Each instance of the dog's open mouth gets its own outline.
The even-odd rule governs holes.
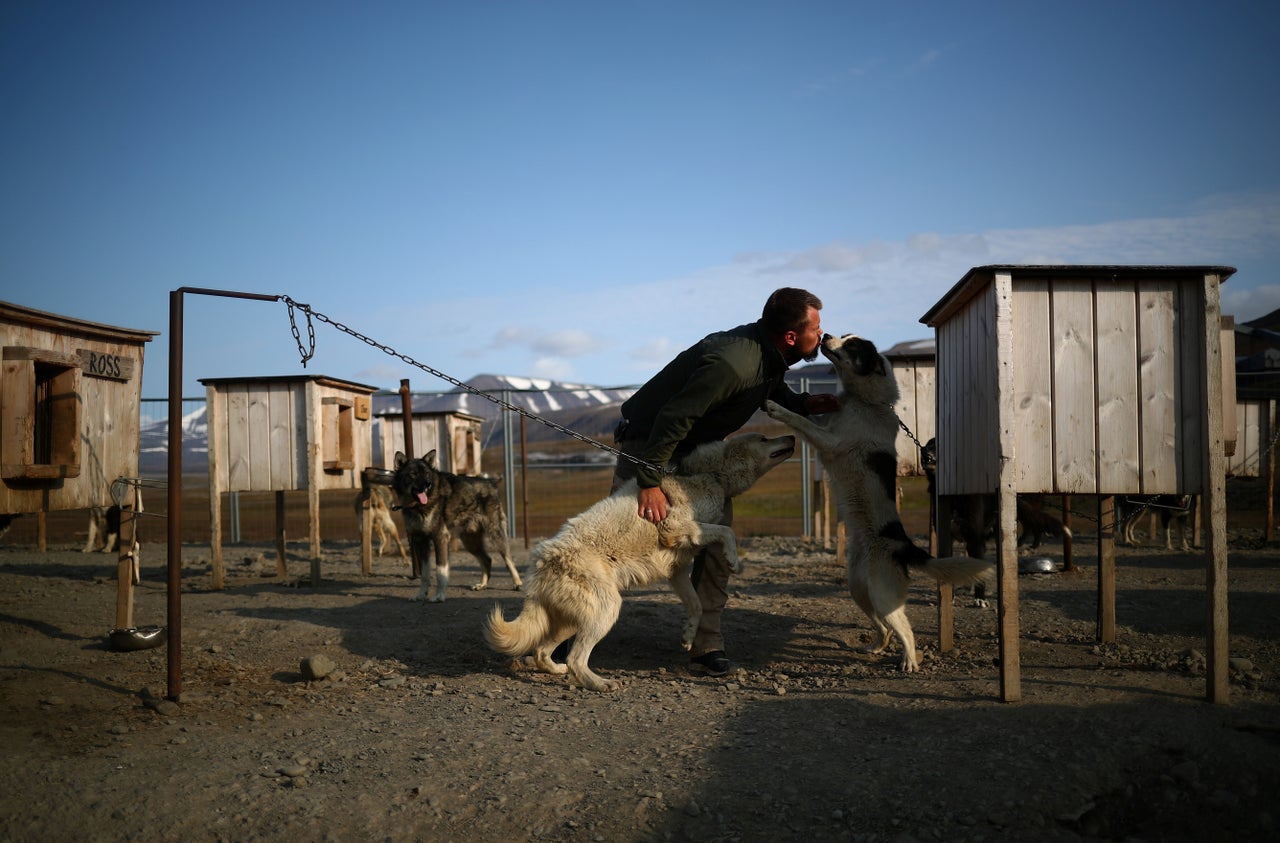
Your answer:
[[[416,492],[415,496],[419,504],[426,507],[429,503],[429,496],[426,489],[423,489]]]
[[[771,452],[770,459],[784,459],[790,457],[795,452],[795,448],[794,444],[789,446],[785,446]]]

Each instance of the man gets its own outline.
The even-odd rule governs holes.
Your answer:
[[[647,467],[620,457],[615,473],[614,489],[633,477],[638,480],[637,515],[656,524],[666,518],[669,502],[659,486],[662,474],[655,467],[675,465],[699,444],[723,439],[743,426],[768,398],[804,416],[834,411],[839,406],[834,395],[795,394],[782,380],[788,367],[801,360],[815,360],[823,334],[820,324],[821,300],[805,290],[781,287],[770,295],[758,321],[709,335],[680,354],[621,406],[623,419],[615,435],[618,449],[652,465]],[[694,561],[693,580],[704,610],[691,652],[690,671],[700,675],[723,676],[738,672],[736,665],[726,657],[720,619],[727,599],[728,571],[705,563],[705,551]],[[732,524],[732,501],[727,501],[721,524]]]

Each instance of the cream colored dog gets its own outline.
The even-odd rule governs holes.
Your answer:
[[[910,568],[919,568],[941,583],[973,584],[990,576],[995,563],[967,557],[934,558],[910,541],[901,522],[896,501],[896,439],[899,426],[894,407],[900,392],[890,364],[869,341],[851,335],[840,338],[827,337],[820,348],[834,366],[842,388],[839,411],[813,419],[800,416],[770,401],[766,405],[767,414],[795,430],[817,450],[826,469],[847,535],[847,582],[853,598],[875,625],[880,638],[869,650],[874,653],[884,652],[895,632],[903,645],[901,670],[910,672],[919,669],[913,633],[905,611]]]
[[[554,675],[568,672],[585,687],[598,691],[616,691],[621,683],[599,677],[587,665],[592,651],[618,620],[624,588],[668,580],[687,610],[681,645],[690,649],[703,611],[689,575],[696,552],[708,547],[713,564],[723,564],[736,573],[742,569],[732,529],[718,524],[726,500],[748,490],[762,475],[794,454],[795,436],[768,438],[758,434],[743,434],[728,440],[701,445],[683,460],[676,474],[666,476],[660,485],[672,504],[667,518],[656,525],[636,515],[637,486],[634,479],[565,524],[556,535],[536,545],[530,556],[530,574],[523,610],[513,622],[505,622],[500,605],[496,606],[484,625],[484,637],[494,651],[517,657],[532,652],[532,665]],[[551,656],[557,645],[575,635],[565,664],[555,663]]]
[[[362,521],[364,502],[367,496],[369,502],[371,533],[371,539],[376,538],[379,542],[378,557],[384,556],[391,542],[395,542],[402,560],[406,565],[410,563],[391,511],[392,501],[392,493],[389,487],[383,485],[371,484],[367,492],[363,489],[357,493],[354,504],[355,512],[358,522]]]

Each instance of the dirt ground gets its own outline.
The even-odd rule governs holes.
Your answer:
[[[268,546],[230,547],[228,588],[210,591],[207,547],[184,548],[181,700],[166,700],[165,648],[116,653],[105,642],[115,606],[114,555],[0,547],[0,826],[3,841],[493,840],[680,841],[1275,840],[1280,834],[1275,795],[1280,789],[1280,546],[1263,546],[1260,530],[1230,531],[1231,705],[1206,703],[1204,558],[1154,547],[1120,550],[1117,593],[1119,644],[1096,644],[1096,539],[1079,533],[1074,556],[1083,571],[1020,576],[1022,702],[998,702],[996,609],[956,596],[957,650],[938,654],[935,588],[917,576],[908,609],[923,655],[921,673],[899,674],[896,654],[875,657],[855,650],[871,638],[868,623],[848,598],[836,554],[794,539],[744,538],[747,571],[735,579],[725,625],[731,654],[746,670],[734,679],[692,678],[678,644],[682,610],[665,585],[630,593],[617,626],[596,650],[593,666],[625,684],[616,695],[587,692],[559,678],[515,670],[480,641],[480,622],[497,600],[513,616],[521,599],[501,570],[488,592],[472,592],[480,571],[471,556],[459,552],[447,603],[411,603],[417,585],[393,557],[376,560],[374,577],[361,577],[356,543],[326,545],[321,587],[281,582]],[[164,546],[147,544],[135,613],[137,624],[165,624]],[[302,661],[324,655],[336,669],[321,681],[304,680]],[[308,578],[309,564],[300,544],[288,564],[298,578]]]

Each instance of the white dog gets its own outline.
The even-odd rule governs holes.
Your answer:
[[[905,611],[910,567],[921,568],[939,582],[970,585],[990,576],[994,563],[967,557],[934,558],[910,541],[900,520],[896,502],[896,438],[899,426],[894,407],[900,393],[890,364],[870,341],[850,335],[842,338],[826,337],[820,349],[834,366],[841,385],[840,410],[814,420],[793,413],[771,401],[765,407],[770,416],[789,425],[817,450],[827,471],[847,537],[847,580],[853,598],[877,627],[879,638],[869,652],[884,652],[895,632],[903,645],[901,670],[918,670],[914,636]]]
[[[622,589],[667,579],[688,611],[681,644],[689,650],[701,618],[702,607],[689,575],[696,552],[708,547],[712,564],[723,564],[736,573],[742,569],[732,529],[718,523],[727,500],[748,490],[762,475],[794,454],[795,436],[768,438],[758,434],[742,434],[729,440],[701,445],[681,462],[678,473],[664,478],[661,487],[672,503],[667,518],[656,525],[636,515],[636,481],[627,482],[613,494],[567,522],[556,535],[536,545],[530,555],[531,571],[522,612],[508,624],[497,605],[485,623],[484,636],[491,649],[514,657],[533,652],[533,665],[553,675],[568,672],[585,687],[598,691],[616,691],[621,683],[599,677],[587,665],[593,648],[611,630],[620,613]],[[554,663],[550,655],[560,643],[576,635],[565,664]]]

